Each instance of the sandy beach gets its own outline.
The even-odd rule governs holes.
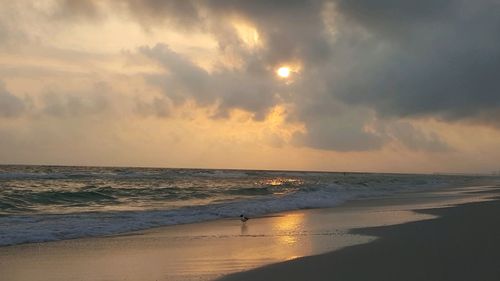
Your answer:
[[[0,271],[4,280],[212,280],[223,277],[223,280],[331,280],[338,277],[342,280],[363,280],[379,273],[380,280],[404,280],[473,280],[471,279],[443,279],[443,276],[484,276],[483,280],[498,280],[498,267],[489,268],[500,260],[493,249],[498,248],[498,231],[497,216],[500,205],[497,201],[484,202],[498,190],[490,187],[474,187],[470,188],[444,189],[430,192],[409,192],[376,199],[356,200],[334,208],[292,211],[253,219],[243,225],[237,218],[200,223],[165,227],[115,236],[80,239],[2,247],[0,253]],[[471,275],[456,274],[467,267]],[[445,207],[468,202],[483,202],[450,207]],[[452,266],[456,272],[450,272]]]
[[[421,209],[416,212],[437,217],[434,219],[411,222],[397,225],[357,229],[350,233],[380,237],[375,242],[354,246],[326,254],[301,258],[222,278],[220,281],[239,280],[478,280],[500,280],[500,225],[498,215],[500,211],[500,189],[489,191],[481,191],[477,193],[490,193],[495,196],[493,201],[469,203],[441,208]]]

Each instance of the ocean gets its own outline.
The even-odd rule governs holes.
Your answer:
[[[252,217],[278,212],[298,209],[332,207],[351,199],[376,197],[394,193],[451,186],[475,184],[484,178],[475,176],[423,175],[400,174],[305,172],[279,171],[189,169],[38,166],[22,166],[6,165],[0,167],[0,246],[115,234],[161,226],[190,223],[225,218],[237,218],[241,214]]]

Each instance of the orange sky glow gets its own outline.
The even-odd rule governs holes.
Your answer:
[[[286,7],[282,10],[269,6],[228,4],[222,7],[188,1],[171,1],[169,5],[154,1],[65,1],[59,0],[27,1],[2,1],[0,8],[0,164],[35,164],[264,169],[430,173],[435,172],[487,173],[500,170],[500,112],[498,92],[492,98],[485,94],[476,97],[485,101],[475,103],[473,94],[453,91],[454,78],[444,75],[447,65],[436,65],[432,47],[422,43],[428,37],[423,37],[418,50],[400,50],[398,30],[382,31],[356,17],[352,9],[328,0],[319,6]],[[426,76],[427,69],[441,68],[443,77]],[[482,88],[471,79],[469,88],[477,94]],[[303,17],[304,24],[298,26],[293,17]],[[441,38],[430,33],[428,42]],[[433,88],[432,83],[444,83]]]

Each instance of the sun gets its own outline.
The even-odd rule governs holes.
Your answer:
[[[284,66],[280,67],[277,71],[277,75],[283,78],[286,78],[290,76],[291,71],[289,67]]]

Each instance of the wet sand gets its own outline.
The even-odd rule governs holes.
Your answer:
[[[482,201],[491,196],[492,189],[487,187],[448,189],[429,192],[403,193],[384,198],[353,201],[335,208],[293,211],[260,218],[253,218],[243,225],[237,218],[200,223],[165,227],[115,236],[12,246],[0,248],[0,266],[1,280],[15,281],[20,280],[164,280],[213,280],[222,276],[271,264],[273,265],[231,276],[223,280],[332,280],[330,256],[380,244],[385,238],[398,244],[399,248],[410,256],[420,254],[409,248],[405,250],[405,243],[398,242],[398,235],[390,235],[392,229],[412,224],[395,225],[411,221],[434,222],[436,217],[448,209],[413,212],[413,210],[440,207],[474,201]],[[367,261],[352,261],[364,255],[351,254],[351,269],[371,268]],[[377,260],[386,253],[385,246],[381,246],[368,258]],[[418,230],[422,233],[431,233],[435,230]],[[447,230],[446,225],[439,233],[444,235]],[[385,268],[392,271],[393,266],[386,264]],[[487,217],[490,221],[497,214]],[[342,265],[347,274],[348,266]],[[418,280],[440,280],[422,278]],[[340,262],[347,262],[341,257]],[[373,242],[378,237],[383,237]]]
[[[404,280],[408,281],[483,280],[500,280],[500,196],[500,189],[494,188],[489,190],[475,191],[471,193],[492,195],[495,201],[469,203],[442,208],[422,209],[416,211],[421,214],[436,216],[436,219],[417,221],[396,225],[354,229],[351,233],[378,237],[376,241],[366,244],[353,246],[329,253],[315,256],[300,258],[225,277],[219,281],[272,280],[340,280],[344,281],[355,280]]]

